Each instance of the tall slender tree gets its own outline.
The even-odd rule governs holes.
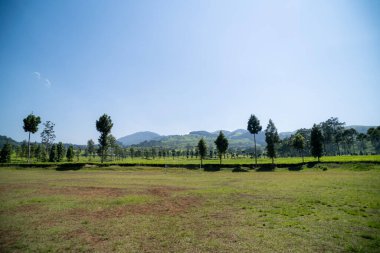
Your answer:
[[[7,143],[5,143],[0,152],[0,163],[9,163],[11,162],[11,158],[12,148],[11,144]]]
[[[260,122],[258,119],[255,115],[251,114],[250,119],[249,117],[247,129],[252,135],[253,133],[254,138],[254,142],[255,160],[255,165],[257,168],[257,155],[256,140],[255,135],[259,133],[262,129],[262,125],[261,127]]]
[[[60,162],[62,161],[65,155],[65,151],[66,151],[63,143],[61,142],[59,142],[57,146],[57,161]]]
[[[87,143],[86,152],[89,154],[90,160],[92,156],[95,152],[95,144],[93,140],[91,139],[90,140],[89,139]]]
[[[276,128],[272,120],[270,119],[266,129],[265,132],[265,140],[267,144],[266,150],[267,148],[267,154],[272,160],[272,164],[274,164],[274,159],[276,156],[276,144],[280,141],[278,133]]]
[[[205,158],[207,151],[206,143],[205,142],[203,138],[201,138],[198,143],[197,147],[199,152],[201,164],[200,162],[200,168],[202,168],[203,164],[203,159]]]
[[[108,136],[110,133],[113,126],[113,124],[111,118],[107,114],[103,114],[96,122],[96,128],[101,134],[98,140],[100,145],[100,149],[101,161],[103,163],[109,145],[108,140]]]
[[[67,160],[70,162],[72,162],[74,157],[74,149],[72,145],[70,145],[67,151],[66,156]]]
[[[312,129],[311,132],[311,138],[310,142],[311,146],[311,153],[313,156],[318,158],[318,162],[320,162],[320,157],[322,157],[323,153],[323,136],[321,131],[319,127],[315,124],[314,124]]]
[[[224,155],[228,148],[228,141],[225,137],[222,131],[221,130],[215,142],[217,148],[218,154],[220,161],[220,166],[222,163],[222,159],[223,153]]]
[[[302,161],[304,164],[304,159],[303,150],[305,147],[305,140],[303,136],[299,133],[293,137],[292,144],[292,146],[299,151],[299,152],[302,157]]]
[[[42,142],[45,146],[46,152],[48,155],[50,152],[50,148],[52,144],[53,144],[56,137],[55,134],[54,128],[55,124],[54,123],[50,121],[45,121],[47,122],[43,123],[44,127],[44,129],[41,133],[41,136]]]
[[[41,120],[39,116],[35,116],[33,113],[29,115],[24,119],[23,120],[24,125],[23,126],[24,131],[29,133],[28,140],[28,164],[30,161],[30,136],[31,132],[33,134],[37,132],[38,130],[38,126],[41,122]]]

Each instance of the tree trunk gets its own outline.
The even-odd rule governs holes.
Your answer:
[[[272,165],[274,165],[274,157],[272,157]]]
[[[339,142],[337,142],[338,153],[339,157],[341,155],[340,152]]]
[[[256,143],[255,134],[253,134],[254,136],[254,140],[255,154],[255,167],[257,167],[257,156]]]
[[[30,163],[30,133],[29,131],[28,144],[28,163]]]

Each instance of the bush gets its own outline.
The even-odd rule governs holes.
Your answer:
[[[10,144],[8,143],[4,145],[0,152],[0,162],[3,163],[10,163],[11,161],[11,156],[12,148]]]

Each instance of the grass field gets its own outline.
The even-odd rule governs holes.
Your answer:
[[[50,169],[24,169],[0,168],[0,252],[7,252],[177,252],[380,252],[380,164],[355,164],[345,165],[327,164],[296,171],[278,169],[274,172],[259,172],[233,173],[229,170],[214,172],[180,169],[130,168],[110,167],[106,169],[88,168],[76,171],[57,171]]]
[[[201,160],[194,158],[188,158],[184,157],[176,158],[166,157],[168,158],[143,159],[145,158],[129,158],[117,160],[115,159],[104,163],[119,163],[147,165],[152,164],[184,165],[195,164],[199,164]],[[380,155],[359,155],[355,156],[326,156],[321,158],[321,162],[380,162]],[[232,165],[239,164],[254,164],[254,158],[249,158],[241,157],[236,159],[230,158],[222,160],[222,164]],[[276,164],[288,164],[301,163],[303,158],[299,157],[284,157],[274,159]],[[91,158],[85,157],[80,157],[78,161],[75,157],[74,162],[78,162],[85,163],[89,162],[96,163],[100,163],[100,157]],[[219,159],[204,159],[203,164],[219,164]],[[272,163],[272,160],[268,158],[258,158],[258,164],[265,164]],[[305,157],[304,160],[306,162],[314,162],[318,160],[313,157]],[[16,163],[25,163],[28,161],[25,159],[13,159],[12,161]]]

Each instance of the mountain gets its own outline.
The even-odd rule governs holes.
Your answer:
[[[0,135],[0,148],[2,148],[4,144],[8,143],[12,145],[12,146],[16,146],[20,145],[20,143],[14,140],[13,139],[6,136],[4,136]]]
[[[376,128],[376,126],[370,126],[354,125],[350,125],[352,126],[348,126],[344,127],[347,129],[351,128],[355,129],[358,133],[364,133],[366,134],[369,128]]]
[[[253,136],[247,130],[241,129],[233,131],[220,130],[212,132],[204,131],[193,131],[188,134],[184,135],[155,136],[149,140],[149,138],[145,138],[143,142],[137,143],[137,141],[133,144],[125,144],[124,138],[128,139],[129,135],[118,140],[124,144],[122,145],[127,146],[132,145],[142,147],[162,147],[170,149],[183,149],[192,148],[196,146],[200,138],[203,138],[209,147],[214,147],[214,142],[218,135],[220,131],[222,131],[226,137],[229,141],[229,147],[234,148],[249,148],[254,146]],[[260,132],[256,137],[256,139],[258,146],[265,146],[265,137],[264,132]]]
[[[133,134],[117,139],[117,141],[121,143],[125,146],[135,145],[141,143],[145,141],[159,140],[162,137],[158,134],[153,132],[147,131],[143,131],[145,132],[137,132]]]

